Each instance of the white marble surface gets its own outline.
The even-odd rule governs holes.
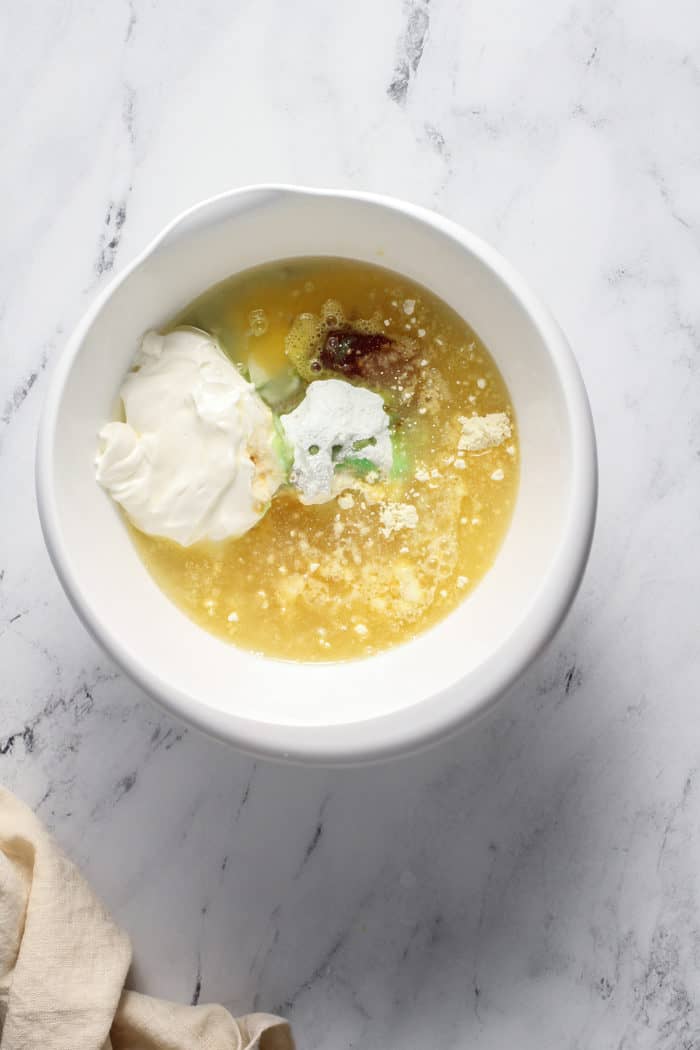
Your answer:
[[[3,58],[1,199],[0,364],[0,777],[41,813],[134,938],[136,987],[183,1000],[223,999],[235,1009],[278,1008],[292,1017],[300,1048],[417,1048],[675,1050],[700,1046],[700,753],[698,607],[700,580],[700,16],[696,2],[459,0],[356,0],[351,4],[273,0],[29,0],[4,6],[0,19]],[[600,441],[601,501],[597,538],[582,592],[559,638],[487,723],[428,754],[364,772],[287,769],[258,764],[175,724],[117,672],[86,635],[59,588],[42,546],[33,497],[33,445],[47,372],[71,327],[99,288],[180,208],[227,187],[266,179],[387,191],[438,208],[503,249],[542,292],[574,342],[591,396]]]

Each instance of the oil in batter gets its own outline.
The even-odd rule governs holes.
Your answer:
[[[492,565],[509,523],[516,496],[519,474],[517,428],[508,392],[492,357],[466,322],[429,290],[395,273],[367,263],[333,258],[301,258],[277,262],[235,275],[190,304],[168,327],[187,324],[210,332],[280,414],[298,405],[310,380],[331,375],[370,387],[383,395],[392,420],[395,468],[387,479],[361,469],[348,487],[329,502],[306,507],[291,490],[278,493],[264,518],[243,537],[184,548],[171,541],[147,536],[130,527],[137,549],[162,590],[196,623],[233,644],[271,656],[302,661],[358,658],[403,642],[441,620],[467,596]],[[504,422],[503,441],[474,449],[465,438],[471,418],[495,415]]]

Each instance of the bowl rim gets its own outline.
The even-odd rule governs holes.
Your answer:
[[[249,753],[269,759],[319,765],[357,765],[418,751],[452,734],[484,713],[516,680],[554,636],[575,597],[585,569],[593,537],[597,504],[598,478],[596,443],[591,410],[582,377],[569,343],[554,318],[513,266],[484,240],[454,222],[426,208],[383,194],[272,183],[247,185],[208,198],[179,213],[104,288],[78,322],[52,370],[37,436],[35,477],[38,512],[47,550],[66,595],[84,626],[110,657],[152,698],[183,722]],[[106,622],[96,621],[83,599],[79,582],[72,571],[61,531],[54,480],[54,439],[63,392],[77,354],[94,320],[117,289],[179,227],[216,204],[259,195],[333,198],[373,204],[406,216],[440,232],[477,257],[505,285],[538,330],[563,391],[571,439],[571,495],[559,546],[526,618],[501,642],[496,652],[469,674],[476,684],[477,699],[458,696],[465,679],[409,707],[359,722],[304,726],[256,721],[214,708],[171,687],[125,648]]]

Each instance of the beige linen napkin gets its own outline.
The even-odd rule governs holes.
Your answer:
[[[0,1050],[294,1050],[293,1040],[285,1021],[262,1013],[235,1019],[220,1005],[184,1006],[123,990],[132,954],[128,937],[114,923],[73,864],[63,854],[29,808],[0,787]]]

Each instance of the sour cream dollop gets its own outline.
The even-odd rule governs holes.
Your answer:
[[[210,336],[195,329],[178,329],[165,336],[148,331],[120,391],[126,422],[109,422],[100,431],[100,444],[96,460],[96,479],[124,509],[132,523],[145,534],[168,538],[186,547],[200,540],[219,540],[244,534],[263,516],[275,491],[286,478],[272,412]]]

